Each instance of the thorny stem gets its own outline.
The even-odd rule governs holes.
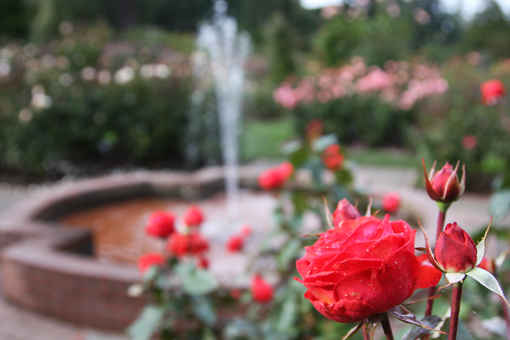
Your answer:
[[[436,286],[434,286],[429,288],[428,296],[429,298],[427,301],[425,312],[425,317],[428,316],[432,315],[432,311],[433,307],[434,299],[430,299],[435,295],[436,291]],[[436,233],[436,243],[438,239],[442,231],[443,231],[446,214],[446,212],[441,209],[439,209],[439,213],[438,217]]]
[[[386,314],[381,321],[382,326],[385,334],[386,340],[394,340],[394,339],[390,323],[389,320],[387,312]]]
[[[455,284],[453,288],[452,296],[451,315],[450,322],[449,335],[448,340],[456,340],[458,327],[460,307],[462,291],[462,287],[463,281]]]

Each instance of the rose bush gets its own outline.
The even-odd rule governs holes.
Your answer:
[[[354,220],[341,222],[338,227],[321,234],[319,239],[313,246],[305,248],[306,255],[296,263],[297,269],[303,280],[295,278],[309,290],[304,295],[321,314],[332,320],[343,323],[359,322],[370,316],[385,312],[402,303],[418,288],[426,288],[436,285],[441,277],[441,272],[434,268],[425,257],[415,257],[415,233],[405,221],[390,221],[388,214],[383,220],[373,217],[359,217]]]

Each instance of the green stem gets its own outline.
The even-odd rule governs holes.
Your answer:
[[[451,313],[450,322],[449,335],[448,340],[456,340],[459,320],[460,305],[461,301],[462,291],[462,287],[463,281],[455,284],[453,288],[452,297]]]
[[[363,325],[362,328],[363,340],[370,340],[370,336],[367,330],[368,326],[368,322],[365,320]]]
[[[436,237],[436,242],[443,231],[445,219],[446,217],[446,211],[447,209],[443,211],[443,209],[439,209],[439,213],[437,222]],[[427,300],[427,302],[425,312],[425,317],[428,316],[432,315],[432,311],[433,307],[434,299],[430,299],[436,294],[436,286],[434,286],[429,288],[428,294],[429,300]]]
[[[383,329],[385,334],[386,340],[394,340],[394,339],[391,327],[388,316],[387,312],[386,314],[381,321]]]

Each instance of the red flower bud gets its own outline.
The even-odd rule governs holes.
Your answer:
[[[147,269],[154,265],[162,267],[164,263],[164,259],[162,255],[158,253],[149,253],[140,257],[138,261],[138,267],[141,273],[145,273]]]
[[[341,169],[343,165],[344,160],[344,156],[341,152],[341,148],[340,145],[336,144],[332,144],[325,149],[322,158],[324,163],[327,168],[333,171],[336,171]]]
[[[444,232],[441,233],[437,241],[434,253],[436,261],[443,270],[448,273],[464,273],[469,271],[476,266],[477,258],[477,251],[476,246],[470,236],[454,222],[447,225]]]
[[[382,207],[386,212],[390,213],[394,213],[399,210],[400,204],[400,197],[398,193],[394,192],[390,192],[383,197],[382,203]]]
[[[195,227],[199,226],[203,221],[205,219],[201,210],[198,206],[190,206],[186,212],[183,218],[184,223],[188,226]]]
[[[292,176],[294,169],[290,162],[285,162],[276,167],[272,168],[265,171],[259,176],[258,181],[260,187],[266,190],[270,190],[275,189],[282,187],[285,182]]]
[[[465,164],[462,168],[463,172],[462,179],[459,183],[457,172],[459,165],[458,162],[455,168],[447,162],[439,172],[435,172],[436,161],[434,164],[428,177],[427,175],[424,161],[422,160],[425,175],[426,187],[427,192],[430,198],[438,202],[450,203],[459,199],[463,194],[465,190]]]
[[[233,236],[231,236],[227,242],[226,247],[227,251],[233,253],[238,252],[242,250],[244,246],[244,241],[242,237],[235,235]]]
[[[481,83],[480,89],[482,96],[482,103],[486,105],[494,105],[504,97],[505,93],[505,86],[500,80],[494,79]]]
[[[252,280],[251,291],[254,300],[261,303],[265,303],[271,301],[273,297],[273,290],[272,286],[267,283],[260,275],[256,274]]]
[[[168,241],[167,246],[167,250],[172,253],[179,257],[186,255],[199,255],[203,253],[209,249],[209,244],[207,240],[203,238],[203,236],[197,232],[192,232],[188,234],[181,234],[176,232],[171,235]]]
[[[162,238],[166,238],[174,232],[175,228],[175,216],[171,213],[164,211],[156,211],[149,216],[149,220],[147,225],[145,229],[146,234],[156,237]]]
[[[207,269],[209,268],[209,261],[208,259],[204,257],[200,257],[197,262],[197,266],[200,268]]]
[[[494,259],[492,258],[484,257],[480,263],[477,266],[491,273],[492,274],[494,274],[496,269],[496,263]]]
[[[353,220],[361,216],[361,215],[357,208],[350,203],[347,199],[342,199],[338,204],[337,208],[333,213],[333,225],[336,229],[341,222]]]
[[[252,229],[250,225],[246,224],[242,226],[241,231],[240,233],[242,237],[246,238],[247,237],[252,233]]]

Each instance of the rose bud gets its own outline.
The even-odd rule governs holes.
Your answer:
[[[422,159],[425,176],[426,186],[427,192],[430,198],[438,202],[444,203],[448,204],[459,199],[463,195],[465,188],[465,165],[462,166],[463,172],[462,179],[460,183],[457,174],[459,164],[458,162],[455,168],[447,162],[440,171],[434,173],[436,163],[435,161],[429,176],[427,176],[424,162]]]
[[[344,160],[344,156],[345,155],[341,154],[341,149],[340,145],[336,144],[332,144],[327,147],[324,151],[322,158],[325,165],[329,170],[336,171],[341,169],[343,165]]]
[[[240,232],[241,236],[245,238],[252,234],[252,229],[250,225],[246,224],[244,225],[243,225]]]
[[[174,232],[175,228],[175,216],[171,213],[164,211],[155,211],[149,216],[149,220],[147,225],[145,229],[146,234],[156,237],[162,238],[166,238]]]
[[[183,218],[184,224],[191,227],[197,227],[202,223],[204,219],[203,214],[201,210],[198,206],[190,206],[186,212]]]
[[[197,262],[197,266],[200,268],[204,269],[208,269],[209,267],[209,261],[208,259],[204,257],[200,257]]]
[[[437,241],[434,253],[436,261],[443,270],[448,273],[464,273],[470,271],[476,266],[477,260],[477,251],[476,246],[470,236],[454,222],[447,225],[444,231],[440,235]]]
[[[280,173],[284,179],[285,180],[287,180],[292,177],[292,176],[294,172],[294,168],[291,162],[286,161],[281,164],[276,168]]]
[[[201,234],[197,232],[192,232],[188,234],[181,234],[176,232],[172,234],[168,240],[167,245],[167,250],[172,253],[179,257],[186,255],[200,255],[205,252],[209,249],[209,244],[207,240],[203,238]]]
[[[486,105],[493,105],[500,101],[504,97],[505,93],[505,86],[500,80],[494,79],[481,83],[480,89],[482,96],[482,103]]]
[[[228,252],[232,253],[239,252],[243,249],[244,245],[244,241],[242,237],[235,235],[234,235],[230,237],[226,244],[226,248]]]
[[[302,279],[295,279],[302,283],[307,289],[305,296],[321,314],[332,320],[342,323],[350,323],[359,322],[373,315],[384,313],[408,299],[416,289],[434,286],[439,282],[442,273],[431,266],[429,262],[415,256],[415,233],[405,221],[390,221],[387,214],[383,220],[373,217],[360,217],[354,220],[342,222],[339,227],[323,233],[313,246],[305,248],[305,256],[296,262],[297,269]]]
[[[273,290],[272,286],[267,283],[260,275],[256,274],[252,280],[251,291],[254,300],[261,303],[265,303],[271,301],[273,297]]]
[[[347,199],[342,199],[338,204],[336,209],[333,213],[333,225],[335,228],[338,227],[341,222],[353,220],[361,216],[361,215],[357,208],[350,203]]]
[[[390,192],[383,197],[382,202],[382,207],[385,211],[389,213],[393,213],[397,212],[400,206],[400,197],[398,193],[394,192]]]
[[[163,266],[165,260],[164,259],[162,255],[158,253],[149,253],[140,257],[138,261],[138,266],[139,270],[142,274],[146,272],[146,270],[155,265],[160,267]]]
[[[268,190],[277,189],[283,186],[286,181],[292,176],[294,169],[290,162],[285,162],[277,167],[271,168],[265,171],[259,176],[258,181],[259,186],[264,190]]]
[[[493,258],[483,257],[482,261],[477,266],[487,271],[492,274],[494,274],[496,269],[496,262]]]

